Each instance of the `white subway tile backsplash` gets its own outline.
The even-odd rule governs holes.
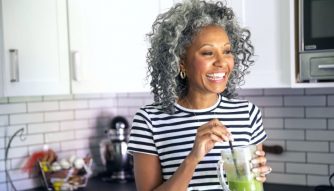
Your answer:
[[[25,157],[23,158],[15,158],[10,160],[9,162],[10,162],[8,166],[9,169],[22,169],[22,168],[27,160]]]
[[[44,138],[43,134],[37,134],[33,135],[26,135],[24,136],[24,140],[20,140],[22,139],[19,137],[15,137],[12,142],[11,146],[13,147],[29,145],[43,144],[44,140]]]
[[[15,170],[9,170],[9,173],[13,181],[14,179],[14,181],[17,180],[25,179],[29,178],[29,174],[27,172],[23,172],[21,169],[17,169]]]
[[[295,118],[293,119],[285,119],[285,128],[288,129],[318,129],[316,130],[322,129],[326,129],[327,127],[327,123],[326,119],[311,119],[299,118]]]
[[[42,97],[40,96],[28,96],[26,97],[10,97],[9,100],[10,103],[25,102],[31,102],[42,101]]]
[[[9,128],[4,126],[2,128],[0,125],[0,137],[5,137],[5,129]]]
[[[32,112],[49,111],[54,111],[59,109],[59,105],[58,102],[54,102],[55,101],[51,102],[39,102],[27,103],[28,107],[28,112]]]
[[[311,118],[333,118],[334,116],[334,107],[308,107],[310,108],[306,108],[306,117]]]
[[[28,155],[28,148],[26,147],[11,147],[9,152],[8,153],[8,158],[10,159],[14,158],[18,158],[27,157]]]
[[[5,182],[6,180],[6,175],[4,171],[0,171],[0,184]],[[0,190],[3,190],[1,188],[0,186]]]
[[[44,144],[48,144],[50,148],[56,151],[59,158],[64,158],[74,154],[82,156],[92,154],[95,160],[96,170],[104,170],[104,166],[100,163],[99,142],[106,137],[104,133],[113,117],[120,115],[126,117],[131,126],[133,116],[141,106],[153,103],[153,95],[148,92],[136,93],[94,94],[88,94],[57,96],[30,97],[12,98],[0,98],[0,142],[4,142],[4,133],[6,128],[10,136],[20,128],[24,128],[24,134],[28,139],[24,142],[17,141],[18,137],[14,139],[13,146],[10,151],[10,167],[17,170],[21,168],[28,155],[43,149]],[[315,185],[323,181],[325,171],[329,173],[334,171],[334,134],[334,88],[326,88],[313,90],[283,88],[279,89],[254,89],[238,90],[240,97],[249,100],[259,106],[263,114],[263,122],[269,138],[263,144],[270,145],[281,145],[285,151],[279,155],[267,153],[268,163],[273,169],[273,173],[268,175],[268,182],[305,185]],[[0,143],[0,176],[4,169],[4,145]],[[24,177],[19,181],[30,181],[29,177]],[[0,190],[2,184],[0,180]],[[37,138],[30,141],[33,137]]]
[[[90,128],[89,127],[89,125],[88,120],[76,120],[74,121],[65,121],[60,123],[60,128],[62,131],[65,130],[82,129]]]
[[[0,162],[0,171],[5,171],[5,163],[4,159],[1,159]],[[2,151],[4,151],[3,149]],[[0,151],[1,151],[1,150],[0,149]],[[3,156],[3,158],[4,158],[4,157]]]
[[[143,103],[144,105],[143,99],[139,98],[119,98],[118,101],[118,105],[116,106],[123,107],[139,107],[143,106]]]
[[[75,133],[75,138],[78,139],[83,139],[91,137],[93,137],[99,134],[101,132],[96,132],[100,130],[93,128],[89,128],[91,129],[84,129],[76,130]]]
[[[306,162],[306,153],[304,152],[288,152],[286,151],[279,155],[276,155],[267,153],[267,157],[268,161],[281,162],[279,161],[290,162]]]
[[[12,125],[19,124],[34,123],[43,122],[44,118],[44,114],[42,113],[26,113],[24,114],[16,114],[10,115],[10,124]]]
[[[333,96],[328,96],[327,100],[329,101],[327,101],[329,106],[334,106],[334,96],[332,95]]]
[[[94,99],[101,98],[101,94],[75,94],[74,97],[74,99]]]
[[[303,95],[304,93],[304,89],[298,89],[282,88],[276,88],[272,89],[264,89],[264,95]]]
[[[97,109],[86,109],[84,110],[76,110],[74,114],[75,115],[75,119],[95,119],[104,114],[103,113],[101,110]]]
[[[265,130],[266,128],[275,129],[283,129],[284,125],[284,121],[281,117],[280,119],[276,118],[265,118],[263,119],[263,123]]]
[[[32,124],[28,124],[28,131],[30,134],[39,133],[54,132],[59,131],[60,127],[59,129],[59,122],[52,122],[48,123],[42,123]]]
[[[73,100],[75,101],[70,100],[68,101],[60,101],[60,110],[64,110],[77,109],[81,109],[88,108],[88,101],[84,100]]]
[[[238,92],[239,96],[250,96],[259,95],[263,95],[263,90],[261,89],[237,89],[237,94]]]
[[[0,190],[3,191],[7,191],[7,183],[0,183]]]
[[[272,107],[267,107],[269,108],[264,108],[264,117],[282,117],[289,118],[300,117],[304,117],[304,108],[300,107],[276,107],[278,108]]]
[[[329,152],[329,147],[328,142],[322,141],[323,142],[317,141],[289,141],[288,139],[287,144],[287,150],[290,151],[308,151],[325,152]]]
[[[44,118],[44,120],[48,122],[49,121],[58,121],[73,120],[74,118],[74,112],[72,111],[60,111],[58,112],[46,112]]]
[[[334,139],[334,130],[307,130],[306,133],[306,139],[308,140],[312,140],[327,141],[325,140],[329,141],[333,141]]]
[[[328,175],[328,166],[323,164],[312,164],[296,163],[292,163],[288,162],[286,165],[286,172],[289,173],[309,174],[320,175]]]
[[[248,100],[256,105],[260,107],[263,106],[282,106],[283,104],[283,98],[280,96],[268,96],[264,97],[266,96],[257,97],[253,96],[254,97],[247,97],[247,101]]]
[[[320,153],[312,152],[308,152],[307,155],[307,162],[317,163],[328,164],[334,164],[334,153]]]
[[[113,107],[117,107],[117,100],[115,99],[96,99],[92,100],[89,100],[89,108],[104,108]]]
[[[24,103],[18,103],[14,104],[0,104],[0,115],[8,114],[23,113],[27,111],[26,104]]]
[[[4,104],[9,102],[7,97],[0,97],[0,104]]]
[[[43,99],[45,101],[50,101],[65,100],[71,100],[73,99],[73,95],[56,95],[54,96],[44,96]]]
[[[127,97],[132,98],[141,98],[146,99],[148,98],[153,100],[153,94],[152,94],[149,92],[135,92],[137,93],[132,93],[127,95]],[[118,96],[121,97],[123,96]]]
[[[9,124],[9,116],[7,115],[0,115],[0,126],[5,126]]]
[[[326,104],[326,96],[285,96],[284,99],[284,105],[289,106],[325,106]]]
[[[6,145],[5,144],[5,138],[0,138],[0,149],[4,149]]]
[[[281,130],[271,129],[267,129],[266,132],[267,133],[269,138],[272,139],[277,139],[294,140],[304,140],[305,138],[305,134],[303,130]]]
[[[285,166],[284,162],[274,162],[270,161],[266,164],[272,168],[272,172],[274,173],[281,172],[285,172]]]
[[[330,94],[334,94],[334,88],[308,88],[310,89],[305,89],[305,94],[308,95],[317,95]]]
[[[61,149],[62,151],[71,150],[81,149],[85,148],[89,148],[90,144],[89,146],[89,140],[87,139],[83,139],[81,140],[65,141],[61,142]]]
[[[307,175],[307,185],[312,186],[325,185],[329,185],[329,176],[325,176],[313,175]]]
[[[4,160],[5,156],[5,149],[0,148],[0,153],[1,153],[0,157],[0,161],[3,160]],[[1,166],[0,168],[1,170]]]
[[[14,181],[14,185],[16,186],[17,190],[25,190],[34,188],[42,186],[41,185],[41,179],[39,178],[28,178],[30,179],[26,179],[18,180]]]
[[[332,130],[333,129],[334,131],[334,119],[329,119],[328,122],[328,129]]]
[[[64,132],[50,133],[46,133],[45,136],[45,142],[48,143],[59,142],[69,140],[73,140],[75,138],[74,133],[73,131],[62,131]]]
[[[272,173],[267,176],[267,182],[280,184],[284,184],[301,185],[306,185],[306,175],[302,174],[297,174],[279,173]]]

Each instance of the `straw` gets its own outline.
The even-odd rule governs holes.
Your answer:
[[[240,176],[240,174],[237,167],[237,163],[235,153],[233,148],[232,141],[229,141],[229,145],[232,153],[232,159],[234,164],[235,170],[236,168],[236,172],[238,179]]]

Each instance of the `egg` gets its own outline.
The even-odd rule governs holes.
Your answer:
[[[55,163],[52,163],[51,167],[50,167],[52,171],[58,171],[62,169],[61,165],[57,162],[53,162]]]
[[[71,166],[74,166],[74,162],[77,157],[75,155],[71,155],[68,159],[69,162]]]
[[[74,167],[77,169],[82,169],[84,167],[85,163],[83,159],[81,158],[76,158],[74,161]]]
[[[64,169],[68,169],[72,166],[71,165],[67,159],[61,159],[59,163],[62,168]]]

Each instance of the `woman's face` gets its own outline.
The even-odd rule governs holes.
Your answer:
[[[186,72],[187,77],[189,86],[188,90],[188,94],[199,94],[204,95],[211,94],[215,94],[223,92],[226,87],[228,80],[229,76],[233,70],[234,64],[234,58],[231,52],[231,45],[229,40],[227,34],[223,28],[218,26],[207,26],[200,31],[195,37],[192,42],[192,43],[187,49],[185,57],[181,63],[181,70]]]

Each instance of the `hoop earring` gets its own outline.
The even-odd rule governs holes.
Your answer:
[[[181,79],[185,79],[186,77],[186,73],[184,71],[180,71],[180,75]]]

